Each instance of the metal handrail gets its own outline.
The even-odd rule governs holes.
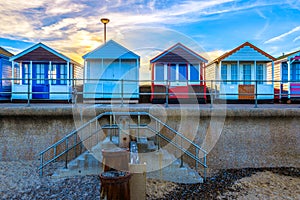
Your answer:
[[[168,143],[173,145],[175,147],[183,152],[183,153],[187,155],[191,158],[196,162],[196,171],[197,169],[197,163],[199,163],[204,167],[203,174],[204,181],[206,181],[206,170],[208,167],[206,163],[206,154],[204,154],[203,161],[203,162],[196,156],[186,149],[171,140],[170,139],[159,132],[150,127],[148,127],[149,129],[161,138],[168,142]],[[183,158],[181,155],[181,163],[183,162]]]
[[[196,148],[200,150],[205,154],[207,154],[207,152],[198,145],[196,144],[192,141],[180,133],[169,126],[168,125],[157,118],[149,113],[146,114],[153,119],[158,122],[171,131],[175,133],[176,133],[176,135],[180,136],[180,138],[184,139],[186,141],[191,144]]]
[[[293,83],[299,84],[300,80],[250,80],[244,81],[246,80],[200,80],[196,82],[201,87],[206,87],[210,92],[179,92],[171,93],[169,90],[178,83],[184,83],[188,84],[194,82],[183,80],[185,81],[175,80],[176,81],[168,80],[159,81],[153,80],[139,80],[123,79],[119,80],[113,79],[86,79],[78,78],[52,79],[54,78],[45,79],[45,81],[49,81],[49,85],[62,86],[70,87],[65,91],[43,91],[45,92],[32,91],[31,87],[34,80],[43,80],[39,78],[32,78],[28,77],[27,79],[23,78],[1,78],[0,81],[5,81],[5,85],[0,90],[0,96],[2,93],[3,97],[1,100],[9,100],[11,101],[15,99],[26,100],[29,107],[31,100],[36,99],[31,95],[40,95],[44,94],[51,95],[68,95],[65,97],[60,97],[69,101],[72,100],[76,101],[75,99],[77,95],[116,95],[117,97],[122,99],[122,105],[124,99],[130,98],[133,96],[139,97],[137,96],[152,95],[164,95],[158,98],[164,100],[168,108],[169,98],[170,98],[182,95],[191,95],[198,98],[205,98],[205,96],[211,96],[210,101],[212,108],[212,99],[218,99],[221,95],[223,100],[230,99],[231,96],[254,96],[253,100],[255,101],[255,106],[256,108],[260,97],[265,96],[271,100],[279,97],[279,99],[286,98],[299,98],[300,96],[298,93],[293,93],[289,86]],[[100,91],[78,91],[74,92],[74,88],[81,88],[85,83],[89,84],[88,81],[92,82],[91,84],[110,82],[113,82],[119,85],[118,90],[110,92]],[[144,93],[139,91],[129,92],[126,89],[127,85],[133,85],[141,86],[144,84],[150,85],[153,83],[164,86],[167,89],[163,92],[157,92],[153,91]],[[231,85],[246,84],[255,85],[255,89],[254,92],[246,92],[241,94],[237,92],[233,93],[220,90],[220,84],[227,85]],[[258,91],[259,85],[268,85],[274,88],[268,92]],[[17,86],[21,86],[22,85],[24,86],[23,91],[17,91],[10,89]],[[63,81],[67,84],[52,84],[52,81],[58,80]],[[288,89],[286,90],[280,87],[285,84]],[[13,97],[13,95],[22,95],[22,97]],[[23,84],[21,81],[26,81],[29,83]],[[278,93],[273,91],[277,88]],[[83,98],[89,99],[87,96]],[[45,100],[39,98],[37,100]]]
[[[104,112],[95,117],[79,127],[78,129],[74,130],[63,138],[58,141],[39,153],[40,159],[41,159],[41,163],[38,169],[40,170],[40,175],[43,175],[43,168],[47,165],[56,160],[62,156],[66,154],[65,166],[67,169],[68,156],[68,152],[96,134],[100,130],[104,128],[116,128],[114,124],[99,126],[99,129],[95,130],[86,138],[69,147],[68,145],[68,139],[82,130],[86,127],[95,122],[104,116],[121,115],[127,115],[148,116],[171,131],[182,139],[183,139],[196,148],[196,152],[201,149],[204,155],[203,162],[195,155],[190,152],[179,144],[171,140],[165,136],[155,129],[147,125],[143,124],[142,127],[148,129],[152,131],[158,136],[171,144],[179,150],[183,152],[191,158],[196,162],[196,168],[199,162],[204,168],[204,180],[206,177],[206,169],[207,167],[206,162],[206,158],[207,152],[198,145],[193,142],[180,133],[169,126],[160,120],[149,113],[145,112]],[[44,163],[44,154],[50,150],[56,148],[60,144],[64,143],[66,141],[66,148],[59,154],[54,156],[50,159]],[[136,126],[132,125],[131,128],[140,128],[141,123]]]

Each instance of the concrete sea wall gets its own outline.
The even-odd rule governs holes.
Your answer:
[[[164,121],[169,125],[194,141],[208,151],[207,163],[210,169],[257,167],[300,167],[300,109],[294,108],[285,109],[283,108],[242,108],[238,109],[234,108],[217,108],[211,109],[207,107],[194,108],[192,105],[185,108],[172,107],[163,109],[159,107],[153,109],[146,106],[126,108],[118,108],[113,111],[144,111],[151,112]],[[30,107],[18,106],[11,106],[1,107],[0,112],[0,159],[4,161],[38,159],[38,153],[64,136],[76,127],[77,114],[74,118],[73,111],[71,105],[42,105],[36,106],[34,105]],[[92,110],[86,109],[76,109],[85,115],[85,120],[105,111],[112,111],[108,105],[103,107],[96,107]]]

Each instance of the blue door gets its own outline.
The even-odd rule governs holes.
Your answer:
[[[32,93],[33,91],[32,98],[35,99],[49,99],[49,87],[48,72],[48,68],[49,68],[48,64],[42,63],[35,63],[34,65],[33,63],[32,73],[33,71],[32,78]]]

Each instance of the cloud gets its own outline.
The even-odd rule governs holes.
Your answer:
[[[207,54],[209,58],[208,62],[210,62],[217,58],[225,53],[225,51],[223,50],[216,50],[208,52],[207,53]]]
[[[272,38],[264,42],[266,44],[275,42],[279,41],[288,36],[296,32],[300,31],[300,26],[296,27],[289,31],[285,33],[278,36]]]
[[[292,41],[295,42],[297,41],[300,40],[300,36],[297,37]]]
[[[82,62],[81,56],[101,44],[103,36],[103,26],[100,22],[100,17],[108,17],[111,21],[107,27],[107,34],[108,38],[122,38],[123,41],[128,40],[129,36],[123,33],[129,30],[132,32],[149,27],[153,27],[153,37],[157,37],[161,34],[161,41],[153,42],[153,38],[145,39],[145,33],[136,33],[132,38],[130,46],[134,47],[134,44],[142,44],[146,47],[153,45],[161,49],[167,48],[180,40],[187,41],[189,39],[177,39],[175,34],[165,30],[165,28],[202,21],[221,18],[222,14],[236,12],[256,7],[280,3],[276,0],[271,2],[267,1],[258,1],[254,3],[230,0],[213,0],[209,1],[199,0],[184,0],[180,1],[164,0],[91,0],[87,1],[83,0],[33,0],[29,1],[19,0],[0,1],[0,8],[1,28],[0,37],[35,42],[44,41],[66,54],[74,56],[78,61]]]
[[[53,0],[48,2],[50,2],[51,3],[47,3],[46,6],[46,12],[44,12],[48,15],[57,15],[70,13],[79,12],[85,9],[87,6],[83,4],[80,4],[71,0]]]

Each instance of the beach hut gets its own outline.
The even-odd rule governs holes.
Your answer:
[[[140,56],[139,56],[113,40],[109,40],[109,41],[83,56],[84,60],[84,80],[83,97],[85,102],[99,102],[108,103],[113,101],[128,100],[131,102],[138,102],[139,94],[139,76]]]
[[[49,47],[42,43],[38,43],[18,54],[10,58],[12,65],[12,76],[15,80],[12,84],[12,100],[26,100],[30,99],[37,100],[63,100],[70,101],[72,97],[72,93],[74,85],[73,79],[75,74],[79,74],[80,70],[82,70],[82,66],[78,63]]]
[[[163,103],[166,99],[166,95],[168,95],[168,100],[176,102],[182,102],[186,100],[196,99],[200,102],[206,102],[206,88],[204,80],[204,66],[207,60],[192,50],[180,43],[175,44],[175,45],[164,51],[152,59],[150,60],[152,81],[151,88],[152,93],[151,98],[152,103]]]
[[[274,85],[275,89],[276,99],[289,99],[293,100],[298,99],[300,98],[300,49],[299,51],[291,52],[293,53],[284,54],[276,59],[274,69],[275,67],[275,73],[274,77],[275,81],[276,81]],[[271,65],[270,63],[267,65]]]
[[[11,63],[9,60],[10,57],[14,55],[2,47],[0,47],[0,87],[0,98],[1,100],[5,100],[11,96],[9,92],[11,92],[11,80],[9,80],[11,77],[11,72],[12,66],[11,68]]]
[[[274,62],[275,58],[247,41],[245,43],[219,57],[214,60],[206,66],[206,78],[208,87],[212,90],[216,91],[216,94],[220,94],[215,98],[230,100],[253,100],[256,98],[255,93],[257,94],[257,99],[262,100],[273,101],[274,97],[274,86],[272,81],[274,80]],[[267,66],[270,61],[272,63]]]

